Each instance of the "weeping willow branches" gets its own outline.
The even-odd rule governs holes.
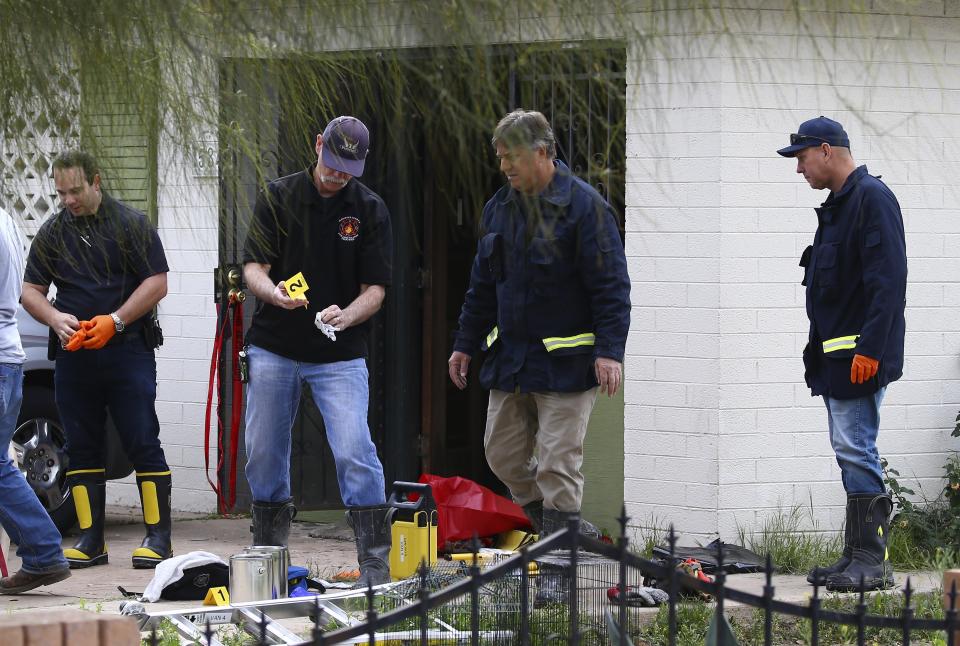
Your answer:
[[[641,92],[645,82],[685,76],[688,62],[702,73],[711,57],[729,56],[741,73],[763,75],[751,58],[738,58],[735,51],[781,16],[794,16],[800,33],[822,46],[822,39],[840,36],[870,16],[864,2],[790,1],[773,13],[761,2],[727,2],[723,0],[609,0],[593,3],[570,0],[104,0],[0,0],[0,135],[7,149],[53,148],[78,140],[120,176],[137,148],[156,164],[159,139],[194,158],[212,137],[217,143],[220,174],[247,165],[260,182],[310,155],[314,137],[328,118],[343,112],[356,112],[379,122],[375,134],[385,146],[419,147],[423,155],[442,145],[448,170],[480,194],[488,190],[490,128],[503,113],[523,100],[530,109],[549,103],[536,88],[549,87],[574,98],[553,118],[566,119],[565,129],[584,128],[573,114],[596,114],[597,97],[611,96],[628,105],[626,67],[636,70],[633,83]],[[622,142],[617,150],[600,150],[598,159],[583,161],[581,173],[611,173],[610,157],[624,158]],[[609,113],[607,140],[624,141],[626,108]],[[38,133],[23,124],[39,117],[59,139],[38,141]],[[668,107],[674,97],[651,92],[643,104]],[[411,120],[425,125],[410,129]]]

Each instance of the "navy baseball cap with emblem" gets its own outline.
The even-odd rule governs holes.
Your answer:
[[[790,134],[790,145],[777,151],[781,155],[787,157],[794,157],[799,151],[809,147],[820,146],[823,142],[833,146],[849,148],[850,144],[848,135],[839,123],[822,115],[816,118],[803,122],[796,133]]]
[[[357,177],[363,174],[365,162],[369,147],[369,132],[367,128],[360,120],[350,116],[339,116],[328,123],[322,135],[323,146],[321,156],[323,164],[329,168]]]

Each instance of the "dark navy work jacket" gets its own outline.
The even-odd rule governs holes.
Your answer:
[[[485,205],[477,250],[453,348],[474,357],[479,349],[489,349],[479,379],[484,388],[515,392],[581,392],[598,385],[593,371],[596,356],[623,361],[630,318],[630,287],[624,251],[612,209],[593,187],[571,174],[566,165],[555,160],[556,174],[547,189],[534,199],[520,195],[507,184]]]
[[[819,222],[813,244],[804,251],[800,263],[805,269],[803,283],[806,287],[806,309],[810,324],[808,345],[804,351],[805,377],[812,394],[847,399],[869,395],[901,377],[903,369],[905,322],[904,316],[907,267],[903,221],[899,205],[891,190],[876,177],[869,175],[866,166],[859,166],[848,178],[839,192],[830,194],[817,212]],[[850,369],[854,353],[880,360],[877,375],[859,386],[850,382]]]

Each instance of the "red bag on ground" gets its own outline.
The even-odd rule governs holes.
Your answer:
[[[512,501],[499,495],[471,480],[461,477],[441,477],[423,473],[418,482],[429,484],[438,510],[438,547],[445,545],[448,541],[467,540],[472,538],[475,533],[479,537],[490,536],[515,529],[532,529],[521,507]]]

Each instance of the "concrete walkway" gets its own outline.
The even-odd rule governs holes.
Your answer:
[[[73,571],[71,578],[51,586],[39,588],[22,595],[0,595],[0,614],[56,607],[78,608],[119,614],[119,604],[124,598],[118,589],[119,585],[129,591],[142,592],[153,576],[153,570],[134,570],[131,564],[131,552],[139,546],[144,534],[144,527],[129,510],[112,509],[108,511],[106,538],[110,559],[106,565]],[[291,563],[307,567],[323,576],[331,576],[338,571],[357,568],[356,555],[352,533],[346,526],[332,523],[307,523],[293,522],[290,539]],[[251,543],[250,518],[195,517],[175,520],[173,530],[173,543],[175,555],[200,550],[217,554],[228,562],[231,555],[239,553]],[[199,602],[161,602],[149,605],[149,611],[198,606]],[[11,573],[20,567],[20,561],[14,553],[7,558]],[[76,538],[69,536],[64,540],[64,547],[71,547]]]
[[[143,527],[128,510],[110,510],[108,516],[107,539],[110,557],[108,565],[73,571],[73,576],[65,581],[18,596],[0,596],[0,614],[6,615],[31,610],[74,608],[117,614],[124,598],[116,587],[121,586],[130,591],[142,592],[153,576],[153,570],[133,570],[130,563],[130,553],[139,545],[143,535]],[[352,533],[343,522],[314,523],[294,522],[290,538],[291,563],[307,567],[322,578],[329,578],[338,571],[355,569],[357,565]],[[174,521],[174,553],[181,554],[197,550],[213,552],[228,561],[231,554],[239,553],[250,543],[249,518],[194,517]],[[774,577],[775,597],[781,600],[805,604],[813,591],[802,576],[779,575]],[[762,574],[730,575],[727,580],[730,587],[761,595],[765,579]],[[909,573],[912,587],[918,592],[933,591],[941,585],[942,573],[935,572]],[[149,613],[197,607],[201,602],[161,602],[146,605]],[[13,572],[19,568],[19,559],[11,554],[7,562]],[[905,584],[908,573],[899,572],[896,578],[899,589]],[[66,537],[65,546],[73,545],[74,537]],[[657,609],[643,609],[653,614]]]

